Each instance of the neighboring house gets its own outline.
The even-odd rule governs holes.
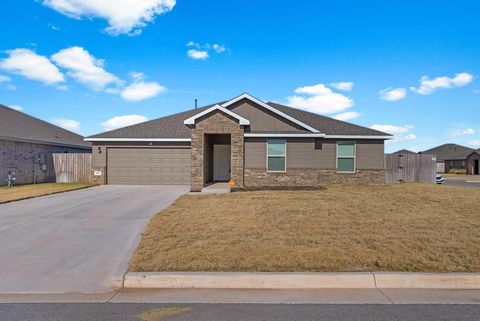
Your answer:
[[[477,149],[469,154],[467,157],[467,174],[476,175],[480,175],[480,149]]]
[[[7,181],[7,177],[10,172],[15,172],[16,176],[16,184],[25,184],[55,181],[52,158],[52,153],[76,153],[91,152],[91,144],[84,141],[83,137],[71,132],[0,104],[0,185],[6,185]]]
[[[414,152],[406,149],[403,149],[399,150],[391,154],[398,155],[404,155],[417,154]]]
[[[384,140],[392,138],[389,134],[274,103],[266,103],[247,94],[244,94],[229,101],[196,109],[89,137],[85,140],[93,143],[92,167],[95,182],[110,184],[191,184],[191,191],[199,191],[210,182],[233,180],[238,187],[315,186],[328,182],[375,183],[385,183]]]
[[[427,154],[431,154],[436,156],[437,160],[437,167],[439,172],[444,172],[448,173],[452,170],[464,170],[468,172],[470,171],[467,167],[468,161],[468,157],[474,150],[474,149],[456,144],[444,144],[428,150],[422,152],[420,153]]]

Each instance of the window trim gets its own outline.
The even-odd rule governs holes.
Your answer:
[[[356,162],[357,152],[357,142],[355,141],[337,141],[336,146],[336,167],[337,173],[341,173],[352,174],[356,173],[357,166]],[[339,150],[338,146],[343,143],[344,144],[353,144],[354,146],[354,155],[352,156],[339,156]],[[353,159],[353,164],[354,166],[353,171],[340,171],[338,167],[339,163],[339,158],[344,159]]]
[[[287,167],[287,140],[285,139],[278,138],[276,139],[267,139],[266,142],[266,169],[268,173],[286,173]],[[269,152],[268,150],[269,145],[269,141],[281,141],[283,142],[285,147],[285,151],[283,156],[277,155],[275,155],[269,156]],[[268,161],[270,157],[276,157],[278,158],[283,157],[284,159],[285,166],[283,171],[269,170]]]

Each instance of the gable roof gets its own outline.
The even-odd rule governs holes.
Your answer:
[[[87,148],[91,148],[91,144],[84,141],[83,136],[74,133],[54,125],[21,112],[0,104],[0,139],[52,145],[64,146],[89,149]]]
[[[392,135],[365,127],[360,126],[290,107],[274,103],[265,103],[247,94],[244,94],[229,101],[226,101],[187,111],[161,118],[122,128],[88,137],[86,140],[90,141],[113,140],[126,140],[130,139],[143,140],[176,140],[180,139],[187,140],[191,137],[190,129],[184,124],[185,120],[189,123],[199,115],[204,115],[213,110],[218,109],[217,105],[227,110],[229,106],[242,99],[246,98],[257,104],[257,101],[261,102],[262,106],[288,120],[296,123],[307,129],[306,133],[320,137],[342,138],[344,136],[351,138],[368,138],[387,139],[393,136]],[[256,133],[259,134],[270,134],[268,133]]]
[[[437,161],[452,160],[462,160],[467,159],[467,156],[472,153],[474,149],[464,146],[456,144],[448,143],[449,144],[444,144],[422,152],[420,153],[425,154],[429,154],[436,155]]]
[[[197,119],[201,118],[203,116],[208,115],[208,114],[216,111],[220,111],[238,120],[240,125],[250,125],[250,121],[231,111],[225,108],[218,104],[217,105],[202,111],[191,117],[185,120],[184,119],[184,124],[187,125],[195,125]]]
[[[414,152],[406,149],[402,149],[400,150],[399,150],[391,154],[417,154]]]

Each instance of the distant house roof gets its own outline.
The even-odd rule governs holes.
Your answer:
[[[467,159],[467,156],[472,153],[475,149],[456,144],[449,144],[445,144],[422,152],[421,153],[425,154],[429,154],[436,155],[437,161],[452,160],[463,160]]]
[[[406,149],[403,149],[399,150],[391,154],[398,154],[396,155],[403,154],[417,154],[414,152]]]
[[[73,147],[80,148],[90,148],[92,144],[85,142],[83,137],[79,135],[49,123],[3,105],[0,105],[0,139],[35,143]]]
[[[133,138],[140,139],[153,138],[160,139],[164,138],[177,139],[187,139],[191,137],[190,129],[183,122],[189,119],[200,113],[208,110],[214,106],[219,105],[228,105],[226,101],[183,112],[157,119],[134,125],[99,134],[88,137],[88,139],[112,139]],[[312,128],[310,132],[314,130],[327,135],[354,136],[391,137],[392,135],[368,128],[327,117],[278,104],[269,102],[270,103],[263,103],[286,117],[292,118],[296,121]]]

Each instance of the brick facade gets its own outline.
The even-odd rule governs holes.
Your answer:
[[[207,143],[206,135],[211,134],[231,134],[231,177],[237,186],[243,187],[244,173],[244,131],[243,127],[239,125],[237,121],[218,111],[197,120],[196,124],[191,130],[192,174],[191,191],[199,191],[203,188],[208,176],[208,158],[206,154],[206,149]]]
[[[287,173],[270,173],[263,169],[254,169],[250,168],[245,170],[245,187],[279,187],[296,186],[313,187],[332,184],[385,184],[385,170],[359,170],[356,174],[339,173],[335,170],[311,169],[312,168],[296,169],[287,169]]]
[[[75,153],[90,152],[89,150],[58,146],[14,141],[0,140],[0,186],[7,185],[7,176],[10,171],[16,172],[16,180],[15,184],[25,184],[51,182],[55,182],[55,176],[53,166],[52,153],[65,153],[63,152]]]

